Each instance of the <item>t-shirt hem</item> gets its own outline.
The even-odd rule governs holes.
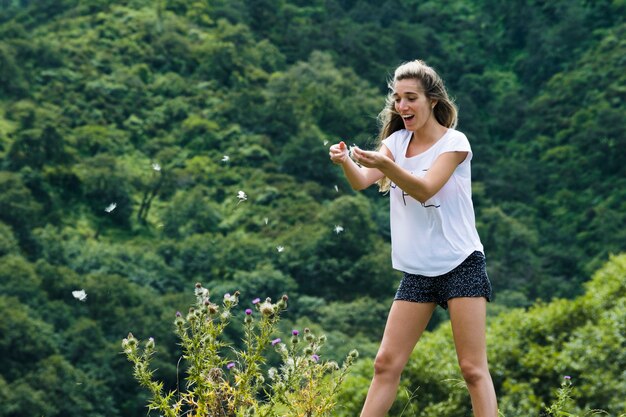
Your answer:
[[[463,255],[458,260],[454,262],[453,266],[448,268],[434,271],[430,270],[421,270],[402,267],[396,263],[392,261],[392,267],[397,270],[404,273],[415,275],[420,275],[430,277],[434,277],[438,276],[443,275],[451,271],[460,265],[464,261],[473,253],[477,251],[484,254],[483,248],[473,248]]]

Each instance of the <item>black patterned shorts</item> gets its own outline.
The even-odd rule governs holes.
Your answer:
[[[492,287],[487,275],[485,257],[482,252],[475,251],[459,265],[451,271],[441,275],[432,277],[406,273],[401,281],[394,299],[415,302],[435,302],[446,310],[448,307],[448,299],[462,297],[483,297],[490,301],[492,294]]]

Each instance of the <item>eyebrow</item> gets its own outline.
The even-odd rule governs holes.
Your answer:
[[[408,91],[410,92],[407,92],[403,95],[413,95],[418,96],[420,93],[416,91],[417,92]],[[396,92],[393,92],[392,95],[394,97],[398,97],[401,95]]]

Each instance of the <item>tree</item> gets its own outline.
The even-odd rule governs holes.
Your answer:
[[[541,268],[538,257],[534,250],[538,240],[537,232],[528,226],[528,222],[506,214],[499,206],[482,209],[477,226],[488,258],[487,264],[491,281],[493,285],[496,298],[499,291],[509,289],[520,290],[532,298],[541,296],[543,292],[538,289],[543,288],[542,281],[544,277],[541,272]]]
[[[14,297],[2,295],[0,299],[0,313],[4,319],[0,322],[0,361],[2,376],[7,383],[11,383],[27,373],[36,370],[40,361],[58,352],[58,340],[53,327],[41,319],[33,308],[27,306]]]
[[[220,208],[216,205],[212,199],[213,191],[203,185],[198,185],[190,190],[178,192],[172,199],[162,214],[163,228],[166,235],[174,237],[187,236],[195,234],[208,233],[213,233],[218,231],[222,216]]]
[[[280,145],[287,143],[300,128],[309,130],[311,126],[318,126],[321,132],[327,135],[328,140],[335,140],[340,137],[352,141],[362,141],[362,147],[369,141],[376,129],[375,118],[383,105],[384,97],[363,80],[351,68],[337,68],[330,54],[317,51],[311,54],[307,61],[297,63],[284,73],[278,73],[270,79],[266,92],[266,132]]]
[[[15,254],[19,253],[19,248],[18,243],[14,236],[12,229],[9,226],[2,222],[0,222],[0,258],[8,254]]]
[[[15,96],[19,97],[23,96],[28,89],[28,85],[19,67],[15,61],[15,54],[12,47],[4,42],[0,42],[0,96]]]
[[[133,202],[128,178],[113,156],[106,155],[98,155],[85,160],[76,171],[81,181],[86,202],[98,220],[98,233],[106,223],[110,223],[125,226],[129,224],[129,219],[133,209]]]
[[[18,170],[24,166],[28,166],[36,169],[40,169],[45,165],[60,164],[67,163],[70,158],[65,149],[64,141],[61,135],[54,126],[47,124],[42,130],[34,129],[20,131],[17,138],[12,144],[7,156],[9,160],[9,167],[14,170]]]
[[[32,193],[24,184],[20,175],[13,173],[4,171],[0,171],[0,220],[11,226],[13,229],[16,237],[22,245],[29,241],[31,228],[37,225],[38,221],[42,214],[42,206],[33,197]]]
[[[300,126],[297,134],[284,146],[278,159],[282,172],[291,175],[304,181],[313,181],[330,187],[337,184],[340,180],[338,174],[338,170],[328,160],[328,155],[329,139],[316,125]]]

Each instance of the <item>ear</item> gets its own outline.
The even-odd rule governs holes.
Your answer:
[[[438,100],[432,99],[431,102],[431,109],[435,109],[434,108],[438,102]]]

